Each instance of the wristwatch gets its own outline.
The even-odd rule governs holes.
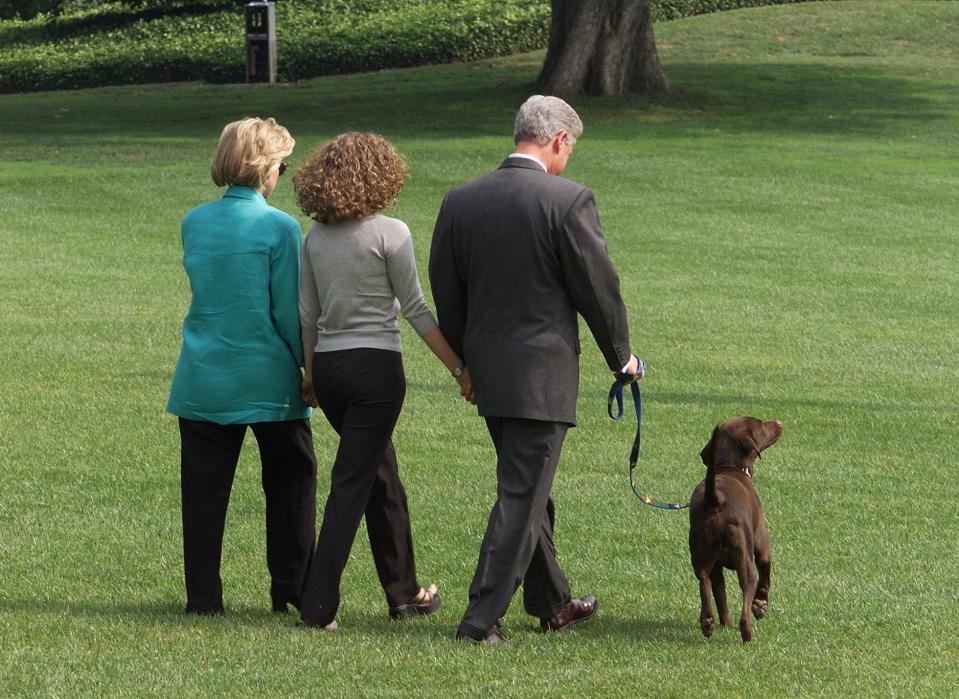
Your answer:
[[[451,375],[455,378],[460,378],[466,368],[465,364],[451,370]]]

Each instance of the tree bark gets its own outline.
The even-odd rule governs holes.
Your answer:
[[[621,96],[629,92],[651,93],[669,90],[669,83],[662,69],[656,48],[651,15],[651,0],[552,0],[552,24],[548,51],[539,79],[539,87],[546,94],[569,96],[585,93],[590,95]]]

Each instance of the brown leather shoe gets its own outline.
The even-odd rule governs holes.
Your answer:
[[[570,600],[554,617],[541,619],[541,631],[545,633],[551,631],[563,631],[575,624],[589,619],[596,611],[598,607],[598,601],[591,595],[587,595],[582,598]]]
[[[455,639],[459,641],[465,641],[469,644],[474,645],[493,645],[510,643],[510,641],[497,624],[484,639],[477,639],[460,632],[457,632]]]

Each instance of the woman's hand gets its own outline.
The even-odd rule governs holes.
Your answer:
[[[472,404],[476,404],[475,392],[473,389],[468,369],[464,367],[461,374],[457,379],[460,387],[460,393],[463,398]]]
[[[315,395],[312,377],[311,375],[305,375],[301,383],[301,396],[304,403],[313,408],[319,408],[319,405]]]
[[[424,342],[456,379],[460,387],[460,394],[467,401],[475,405],[476,399],[468,371],[462,358],[455,353],[446,340],[439,328],[435,328],[421,336]]]

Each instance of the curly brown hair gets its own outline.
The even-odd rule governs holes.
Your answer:
[[[408,168],[403,158],[390,142],[375,133],[348,132],[336,137],[316,150],[294,175],[293,182],[299,206],[306,215],[325,224],[357,219],[372,215],[394,204],[408,176]]]

